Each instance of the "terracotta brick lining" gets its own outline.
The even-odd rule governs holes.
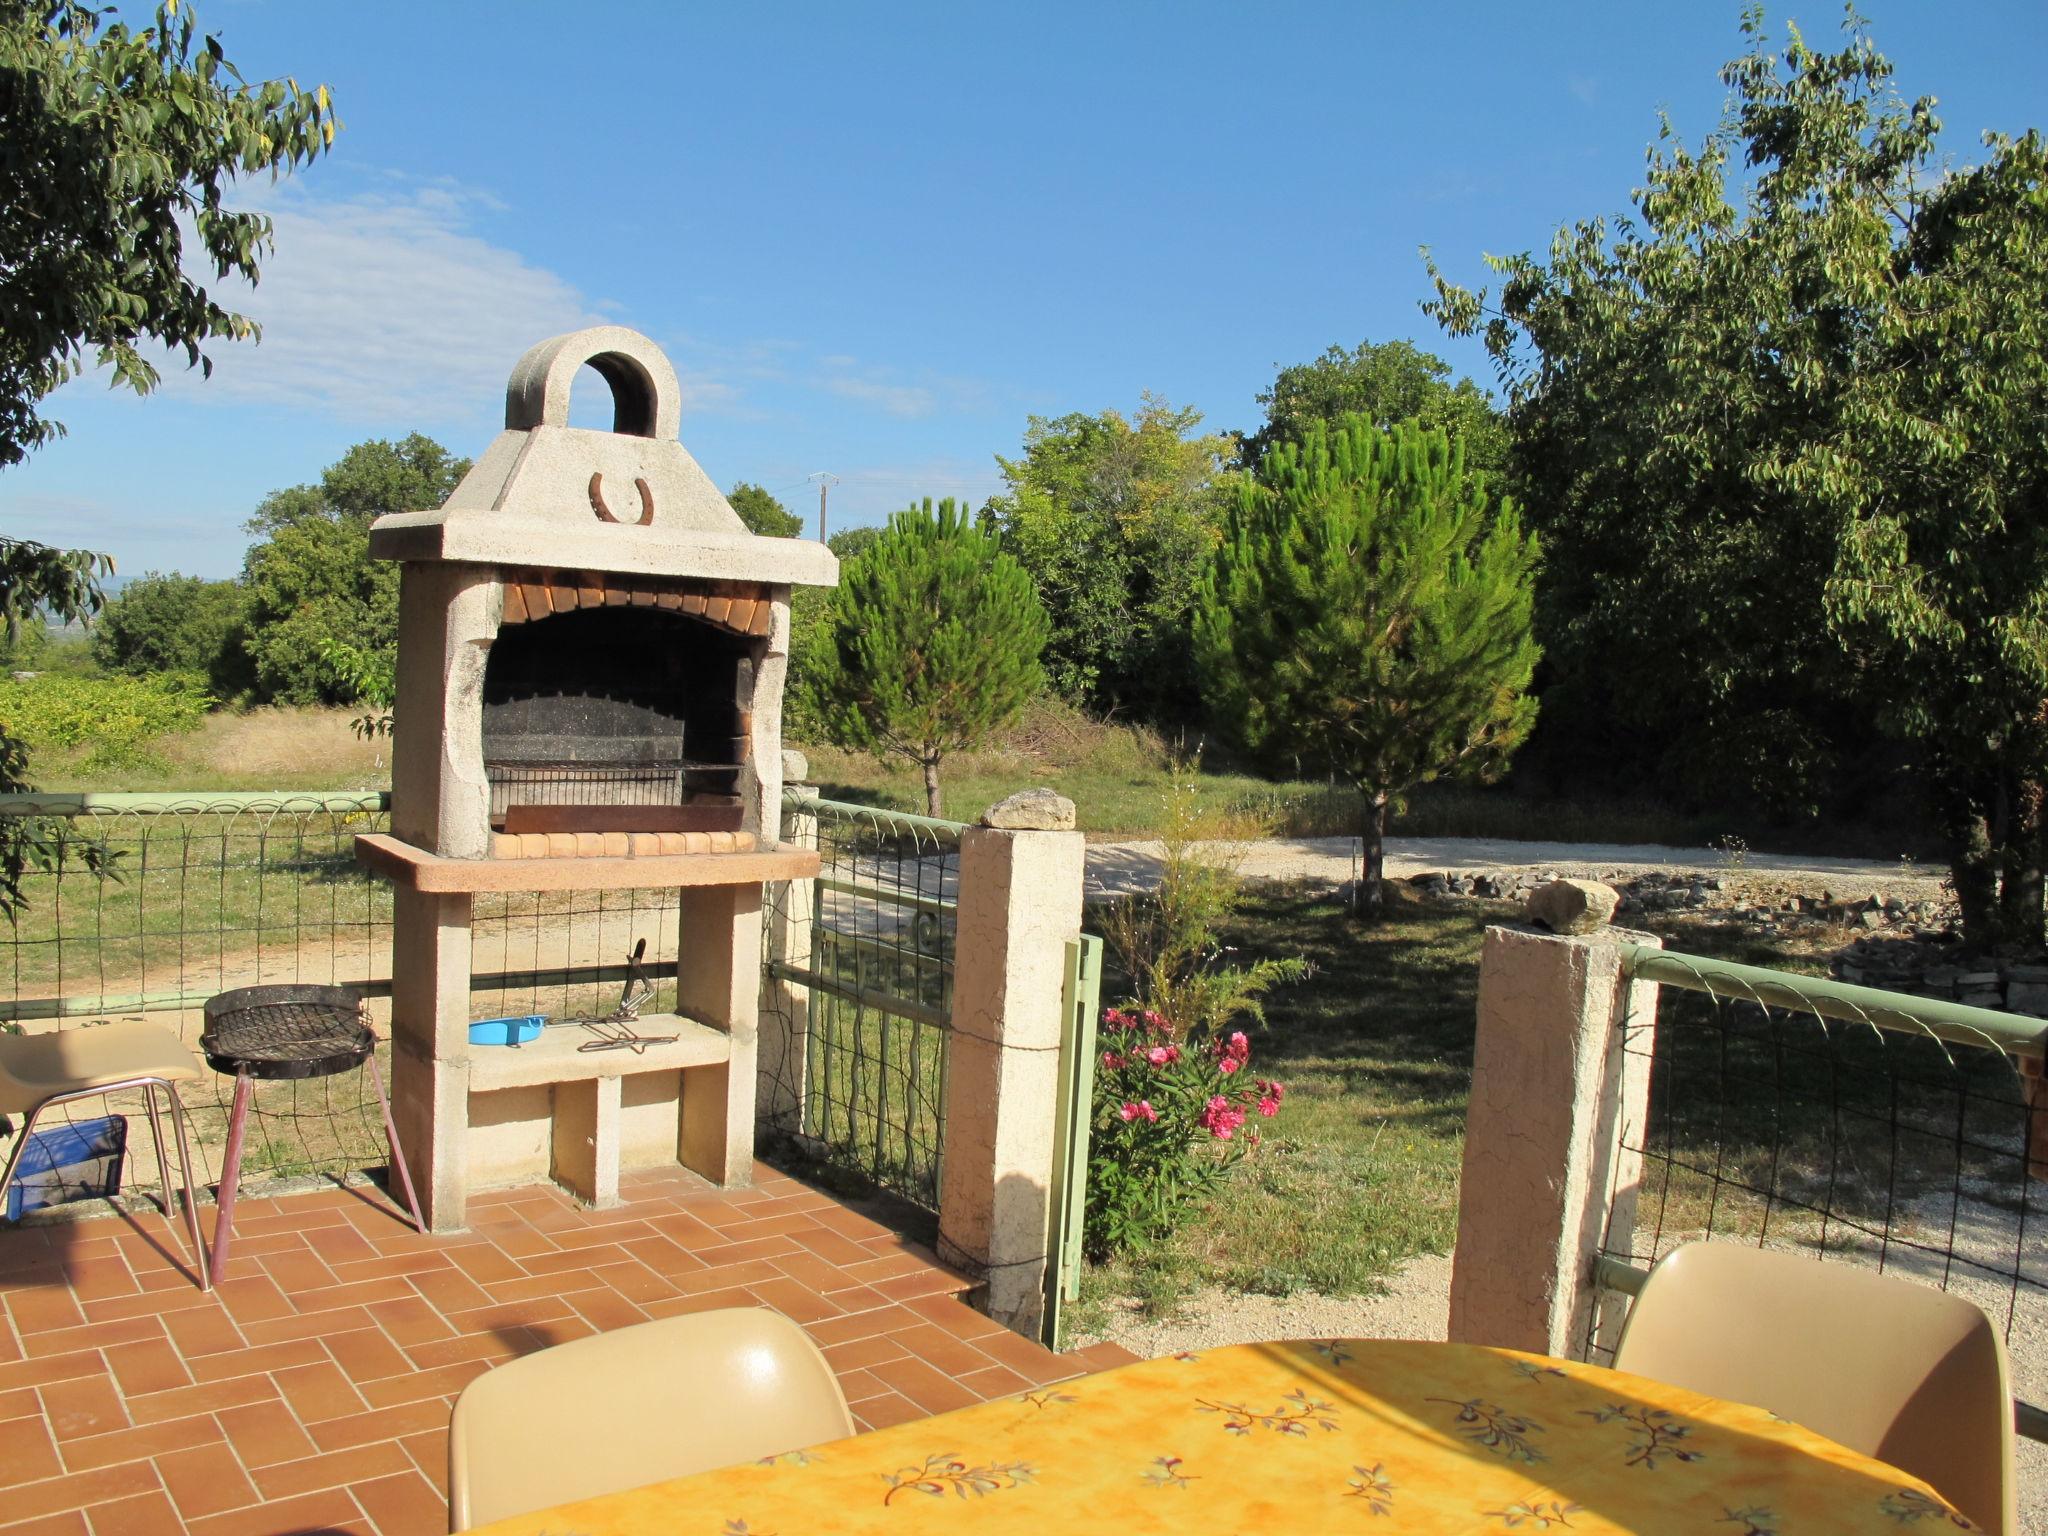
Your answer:
[[[644,1320],[731,1305],[769,1305],[800,1322],[827,1352],[862,1429],[877,1428],[1128,1361],[1113,1345],[1059,1357],[1002,1329],[957,1299],[964,1282],[916,1243],[763,1165],[751,1190],[720,1191],[682,1170],[627,1176],[621,1208],[589,1213],[549,1186],[475,1195],[469,1233],[423,1238],[380,1201],[342,1190],[242,1204],[229,1279],[213,1297],[199,1292],[164,1256],[184,1251],[160,1218],[110,1219],[0,1230],[0,1536],[120,1536],[129,1532],[278,1536],[310,1530],[374,1536],[439,1536],[445,1529],[446,1426],[453,1398],[474,1375],[537,1348]]]

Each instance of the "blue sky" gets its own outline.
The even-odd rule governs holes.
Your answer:
[[[329,82],[346,126],[332,155],[288,181],[243,189],[277,219],[277,248],[260,287],[239,304],[266,325],[260,347],[218,346],[212,382],[178,373],[146,401],[82,380],[54,401],[71,435],[0,478],[0,527],[10,534],[112,551],[124,576],[155,568],[225,576],[240,567],[243,521],[267,490],[311,479],[354,441],[421,430],[474,455],[500,426],[504,375],[530,342],[599,319],[638,327],[667,348],[687,386],[682,439],[722,486],[753,479],[814,514],[808,472],[835,472],[832,526],[879,521],[914,495],[987,496],[1031,415],[1134,407],[1145,389],[1203,409],[1213,427],[1253,428],[1274,369],[1342,343],[1411,337],[1490,383],[1475,346],[1446,342],[1416,307],[1427,291],[1417,247],[1428,245],[1453,276],[1481,278],[1480,254],[1542,247],[1561,221],[1623,209],[1664,107],[1689,141],[1711,128],[1723,96],[1717,67],[1741,49],[1735,2],[1641,4],[780,4],[299,3],[198,0],[200,19],[247,74]],[[1867,13],[1905,93],[1939,96],[1950,154],[1970,158],[1982,129],[2048,126],[2048,5],[2039,0],[1867,1]],[[1818,45],[1835,41],[1839,8],[1806,3],[1791,11]]]

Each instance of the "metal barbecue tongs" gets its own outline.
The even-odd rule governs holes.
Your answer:
[[[638,1056],[650,1045],[672,1043],[680,1037],[674,1034],[659,1037],[642,1035],[635,1028],[640,1011],[654,996],[655,989],[642,966],[647,941],[642,937],[628,958],[628,974],[618,1005],[605,1018],[574,1021],[598,1036],[578,1046],[579,1053],[629,1048]]]

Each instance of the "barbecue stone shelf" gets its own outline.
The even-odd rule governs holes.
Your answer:
[[[497,891],[539,892],[731,885],[810,878],[820,873],[820,855],[814,850],[794,848],[747,852],[463,859],[440,857],[386,834],[359,834],[355,841],[356,861],[402,888],[434,895]]]
[[[477,1047],[470,1054],[470,1083],[472,1092],[630,1076],[729,1062],[732,1052],[732,1038],[723,1031],[675,1014],[647,1014],[627,1027],[642,1037],[679,1036],[674,1042],[647,1045],[641,1053],[624,1047],[588,1052],[579,1048],[600,1038],[595,1032],[562,1024],[544,1028],[536,1040],[518,1047]]]

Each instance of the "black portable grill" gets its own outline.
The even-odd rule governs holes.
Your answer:
[[[376,1037],[365,1021],[359,994],[349,988],[304,984],[238,987],[206,1001],[200,1048],[211,1068],[236,1079],[217,1196],[218,1213],[210,1263],[211,1280],[217,1285],[223,1276],[230,1242],[246,1123],[251,1104],[253,1080],[315,1079],[364,1066],[369,1071],[382,1111],[391,1160],[417,1230],[425,1230],[375,1057]]]
[[[199,1045],[210,1067],[225,1075],[246,1075],[261,1079],[302,1079],[330,1075],[359,1067],[374,1049],[375,1036],[362,1020],[360,1000],[352,990],[342,987],[294,984],[245,987],[218,994],[204,1005],[205,1026]]]

